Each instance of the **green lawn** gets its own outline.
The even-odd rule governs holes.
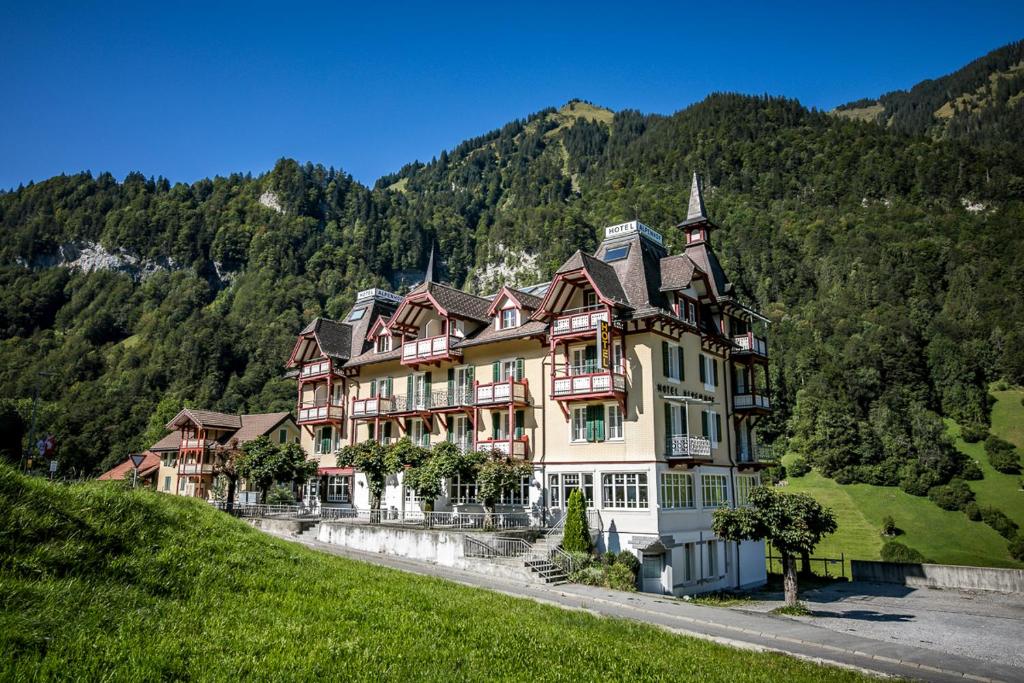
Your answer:
[[[25,478],[0,465],[0,631],[0,680],[303,680],[552,680],[851,681],[864,679],[854,672],[823,667],[781,655],[738,650],[625,621],[606,619],[322,554],[267,536],[199,502],[148,492],[129,492],[120,483],[62,486]]]
[[[839,532],[820,543],[814,556],[838,557],[840,552],[853,559],[878,559],[882,541],[880,534],[882,519],[890,514],[905,533],[895,539],[920,551],[927,558],[938,563],[1023,568],[1024,564],[1013,560],[1008,553],[1005,540],[984,523],[970,521],[962,512],[944,511],[925,498],[911,496],[894,487],[879,487],[862,484],[840,485],[813,471],[802,478],[790,478],[787,491],[807,492],[837,512]],[[997,506],[1024,528],[1024,493],[1020,489],[1020,475],[1008,475],[997,472],[990,465],[981,443],[968,444],[959,438],[959,428],[953,421],[947,421],[951,435],[955,437],[957,447],[979,462],[984,474],[984,479],[970,483],[979,504]],[[1023,392],[1019,390],[992,391],[996,401],[992,414],[992,432],[1021,446],[1024,442],[1024,409],[1020,402]],[[791,454],[783,462],[792,460]]]

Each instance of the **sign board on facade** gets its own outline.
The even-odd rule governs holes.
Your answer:
[[[637,220],[627,222],[605,228],[605,239],[617,237],[634,233],[638,233],[644,237],[659,245],[663,245],[663,238],[661,234]]]
[[[610,345],[609,325],[607,321],[603,320],[598,320],[598,356],[601,368],[607,370],[611,368],[611,354]]]
[[[378,288],[370,288],[372,289],[363,290],[357,293],[356,301],[359,302],[371,299],[377,299],[391,301],[399,304],[403,298],[398,295]]]

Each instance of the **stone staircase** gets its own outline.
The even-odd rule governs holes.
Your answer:
[[[294,535],[296,540],[303,541],[316,541],[319,533],[319,521],[315,520],[302,520],[299,525],[300,527],[300,531]]]

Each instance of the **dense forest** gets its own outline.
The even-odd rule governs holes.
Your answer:
[[[690,173],[703,173],[716,248],[743,298],[769,316],[775,414],[761,426],[763,437],[787,439],[831,477],[902,485],[914,493],[966,471],[942,432],[941,415],[971,426],[988,422],[989,382],[1024,383],[1024,153],[1020,136],[993,142],[1007,127],[1004,116],[976,136],[937,135],[808,109],[790,98],[716,94],[671,116],[609,111],[577,100],[464,142],[427,163],[413,163],[367,188],[339,170],[283,159],[266,175],[217,177],[187,185],[133,173],[119,181],[107,173],[61,176],[0,194],[0,449],[18,452],[27,436],[35,390],[39,392],[39,432],[56,436],[61,467],[68,475],[95,472],[162,435],[161,425],[183,404],[229,411],[294,409],[294,383],[283,378],[283,365],[298,330],[314,315],[340,317],[361,288],[377,286],[401,289],[423,268],[431,243],[437,241],[448,279],[472,291],[543,281],[573,250],[595,248],[603,226],[638,217],[663,232],[670,246],[684,244],[674,225],[685,215]],[[1001,52],[990,69],[1005,68]],[[918,106],[935,106],[929,94]]]

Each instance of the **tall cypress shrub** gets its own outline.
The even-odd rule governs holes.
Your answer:
[[[590,553],[592,549],[592,543],[587,522],[585,500],[582,492],[578,489],[572,491],[568,499],[568,506],[564,528],[564,535],[562,545],[564,550],[571,552],[579,552]]]

